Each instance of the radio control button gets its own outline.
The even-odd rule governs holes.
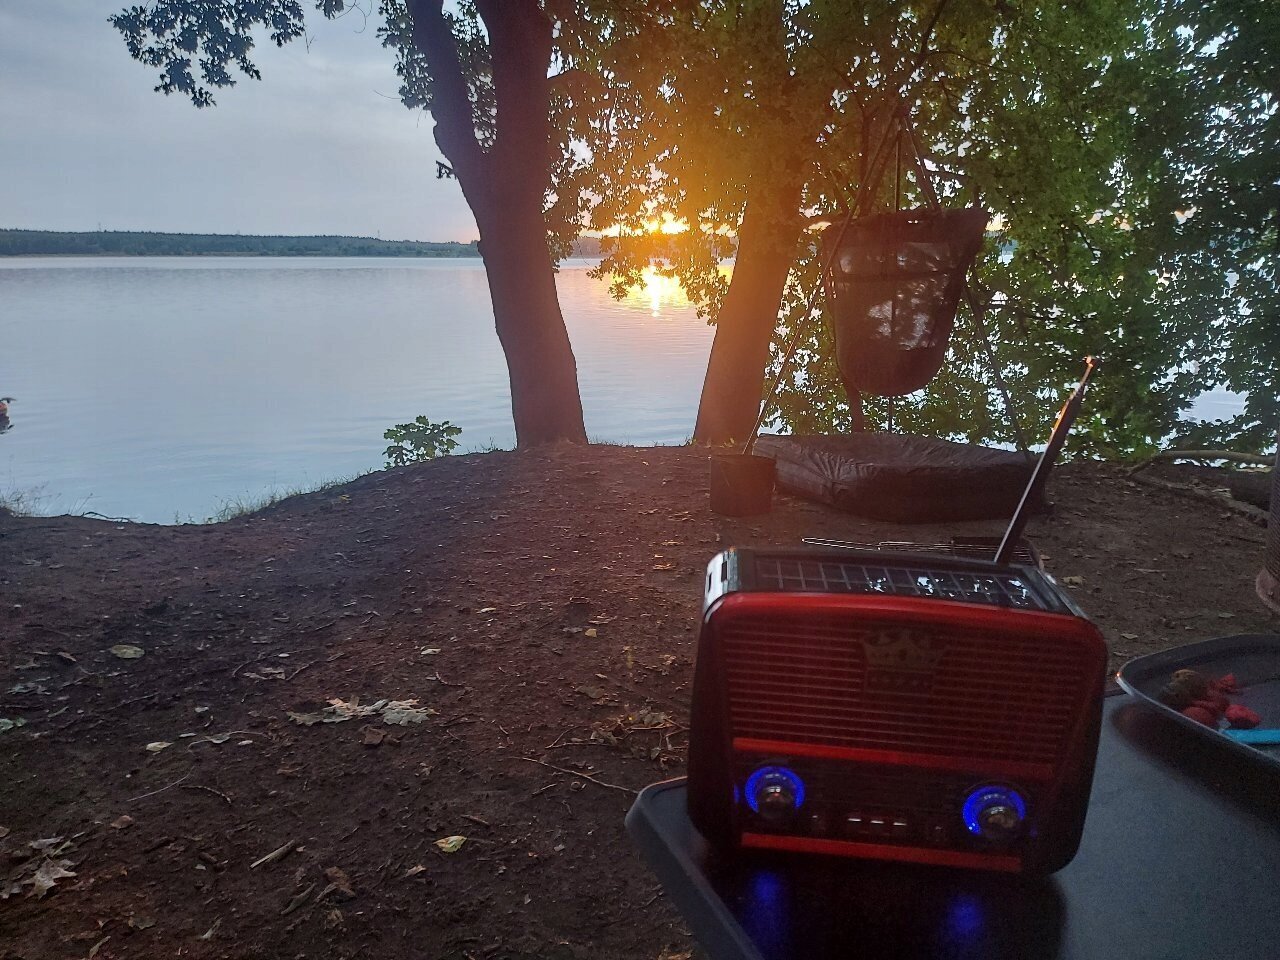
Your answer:
[[[1014,789],[999,785],[989,785],[974,789],[966,800],[963,811],[963,818],[970,833],[996,843],[1012,841],[1021,833],[1026,819],[1027,808],[1023,797]]]

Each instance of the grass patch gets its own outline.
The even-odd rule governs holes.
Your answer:
[[[6,491],[0,491],[0,513],[5,513],[18,517],[31,517],[41,515],[41,504],[48,499],[43,487],[38,487],[25,489],[12,488]]]
[[[322,492],[348,483],[378,471],[371,470],[345,477],[337,478],[310,485],[300,485],[284,487],[274,487],[258,495],[246,495],[223,499],[220,507],[214,514],[206,519],[205,523],[222,523],[251,516],[292,497]]]

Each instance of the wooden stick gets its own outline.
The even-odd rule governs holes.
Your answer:
[[[1237,514],[1259,525],[1267,525],[1268,513],[1258,507],[1235,500],[1229,496],[1203,487],[1176,483],[1142,475],[1133,475],[1132,479],[1137,482],[1183,496],[1210,503]]]
[[[250,865],[250,870],[262,865],[271,863],[281,859],[295,848],[298,842],[297,840],[291,840],[278,848],[260,858]]]
[[[124,802],[129,803],[156,795],[182,783],[190,776],[190,771],[184,776],[162,788],[131,798]]]
[[[181,789],[190,790],[195,790],[207,792],[222,798],[228,805],[232,805],[233,801],[229,796],[213,788],[204,785],[188,784],[184,784]]]
[[[586,780],[601,786],[633,795],[637,795],[639,791],[629,788],[605,782],[578,771],[559,767],[538,759],[529,757],[520,757],[521,760],[535,763],[573,777]]]
[[[1255,454],[1243,453],[1227,450],[1203,449],[1171,449],[1159,451],[1130,468],[1129,474],[1133,475],[1148,467],[1157,460],[1164,459],[1172,460],[1183,459],[1208,460],[1220,460],[1257,466],[1271,466],[1274,462],[1272,458]]]

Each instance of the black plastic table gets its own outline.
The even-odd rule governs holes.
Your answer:
[[[1280,957],[1280,779],[1272,772],[1187,735],[1174,724],[1122,695],[1107,698],[1099,759],[1082,846],[1075,860],[1058,874],[1039,880],[936,868],[772,855],[717,860],[686,817],[684,780],[656,784],[641,792],[627,818],[628,830],[712,960],[851,960],[855,958],[983,958],[1112,960],[1273,960]]]

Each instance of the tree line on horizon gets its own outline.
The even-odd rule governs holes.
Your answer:
[[[716,328],[693,437],[706,444],[745,440],[786,342],[799,335],[798,364],[765,414],[804,433],[849,430],[853,413],[839,386],[829,328],[803,315],[820,270],[811,225],[843,218],[849,210],[920,206],[934,184],[946,206],[982,205],[992,213],[993,233],[973,277],[1018,414],[1041,436],[1085,353],[1107,361],[1077,430],[1081,450],[1128,455],[1172,443],[1269,445],[1280,414],[1273,374],[1280,364],[1280,286],[1275,282],[1280,238],[1280,97],[1268,39],[1280,35],[1280,5],[1268,0],[1077,0],[676,0],[666,3],[566,0],[380,0],[378,37],[396,58],[404,105],[432,113],[436,141],[476,218],[499,338],[507,360],[518,445],[585,438],[575,362],[556,292],[555,265],[583,229],[607,233],[601,270],[623,288],[650,266],[674,276]],[[304,35],[306,13],[297,0],[263,0],[212,9],[198,0],[158,0],[112,17],[132,56],[160,72],[157,90],[210,107],[215,90],[259,74],[250,57],[257,28],[280,46]],[[958,334],[942,374],[918,394],[866,406],[867,422],[974,441],[1011,440],[978,342]],[[905,110],[911,116],[924,166],[877,180],[875,157],[886,131]],[[1223,426],[1183,420],[1194,397],[1215,386],[1248,394],[1244,412]],[[336,18],[350,5],[346,0],[315,0],[317,14]],[[737,263],[730,279],[717,266],[732,247]]]
[[[63,255],[92,256],[299,256],[461,258],[480,257],[476,242],[438,241],[393,241],[376,238],[335,235],[285,235],[205,234],[138,231],[49,231],[0,228],[0,256]],[[573,255],[583,257],[600,256],[600,240],[594,237],[581,237],[573,244]]]
[[[91,231],[79,232],[0,229],[0,256],[41,255],[196,256],[228,255],[241,256],[369,256],[412,257],[477,257],[476,243],[400,241],[386,241],[368,237],[204,234],[134,231]]]

